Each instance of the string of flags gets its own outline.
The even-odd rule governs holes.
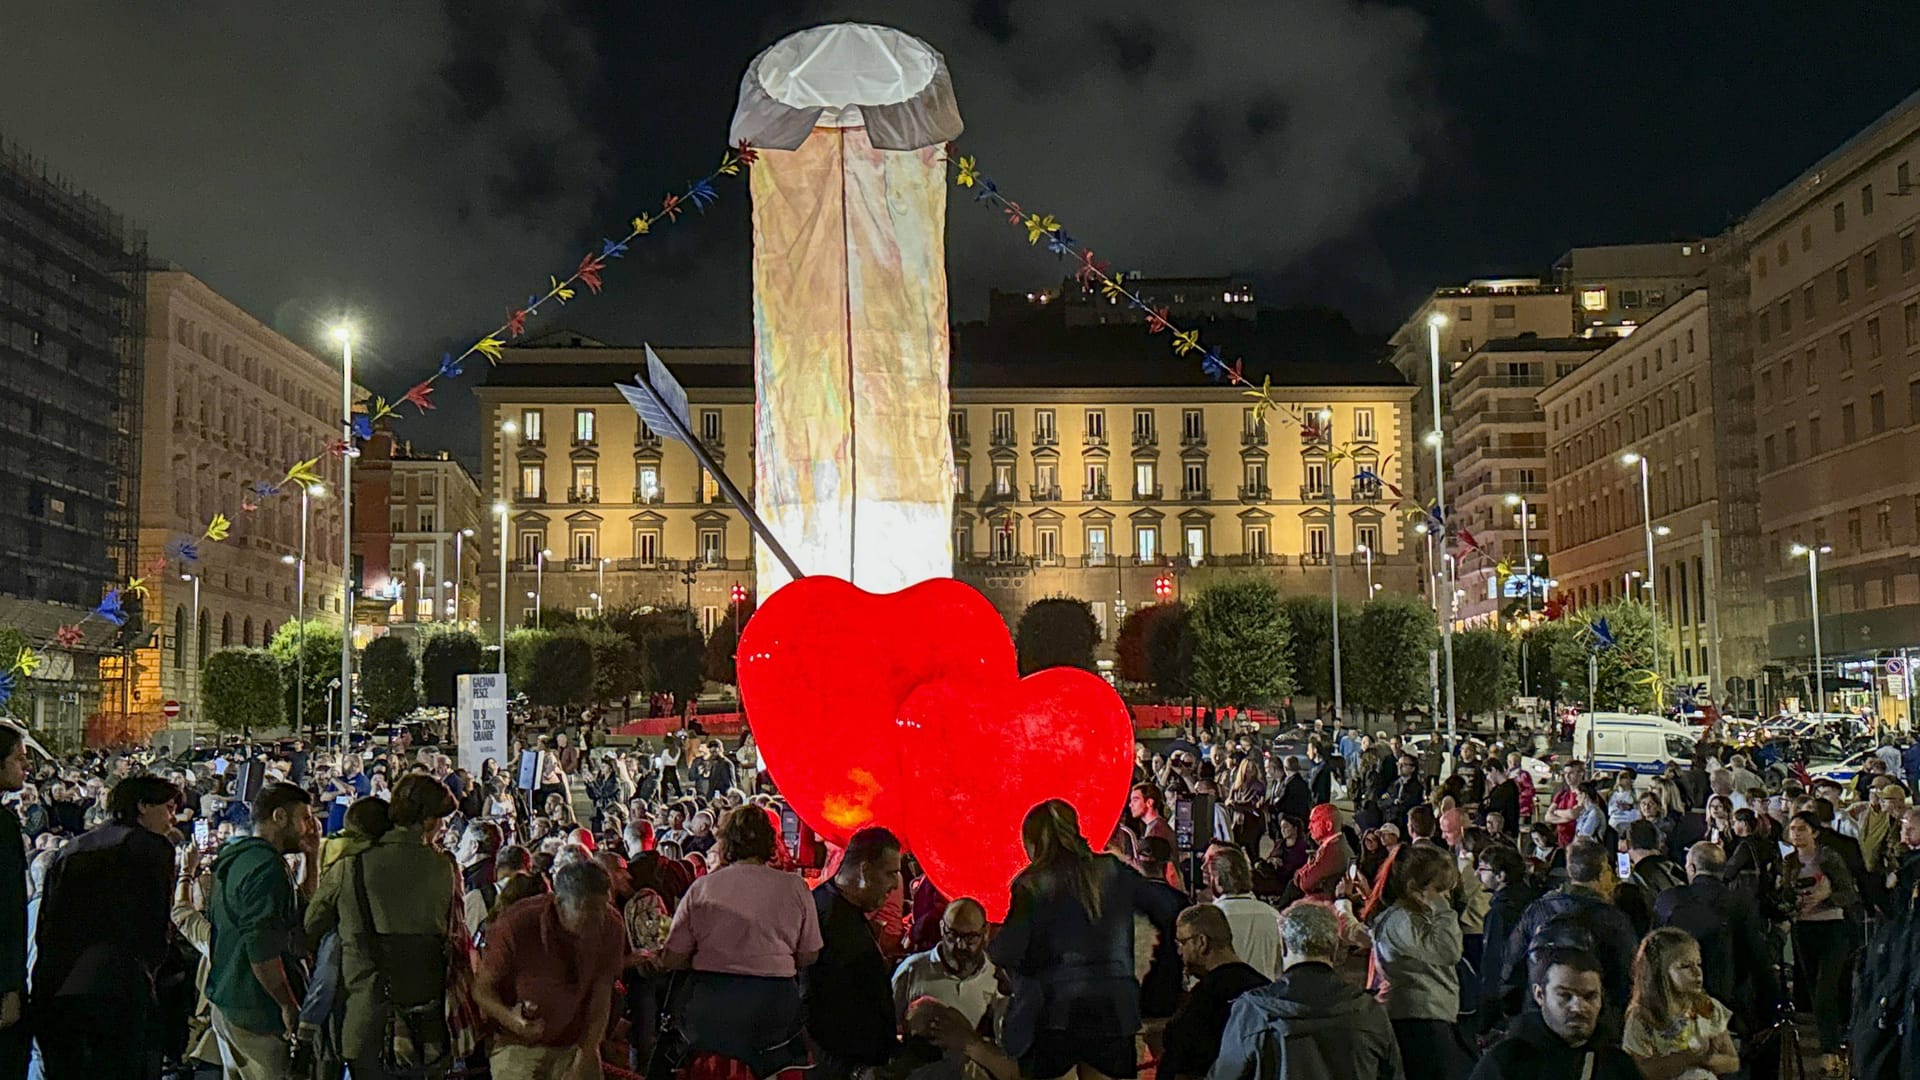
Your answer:
[[[432,396],[441,383],[462,377],[470,360],[480,356],[490,364],[499,362],[510,343],[526,334],[528,322],[550,306],[559,307],[576,298],[583,287],[591,295],[601,294],[611,262],[626,256],[634,242],[653,233],[660,226],[678,222],[690,209],[703,214],[720,198],[716,184],[721,178],[738,176],[757,159],[758,150],[745,141],[725,151],[715,169],[663,198],[659,206],[631,217],[625,226],[587,251],[565,277],[551,273],[545,286],[508,308],[502,322],[459,352],[444,352],[432,371],[393,399],[374,395],[364,411],[345,417],[342,437],[328,443],[321,453],[294,462],[277,482],[253,481],[240,499],[239,512],[250,515],[275,498],[321,483],[321,461],[356,453],[356,443],[371,438],[375,422],[397,416],[402,405],[412,405],[420,416],[436,408]],[[125,580],[109,587],[98,604],[76,623],[59,626],[48,644],[67,650],[84,641],[84,625],[94,618],[118,628],[127,622],[126,598],[145,596],[171,563],[198,563],[205,545],[228,541],[236,521],[217,511],[198,535],[175,536],[165,544],[161,555],[134,569]],[[41,652],[29,645],[0,671],[0,708],[9,700],[20,679],[30,677],[41,663]]]

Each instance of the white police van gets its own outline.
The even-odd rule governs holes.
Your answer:
[[[1589,735],[1592,739],[1591,765],[1594,772],[1610,772],[1631,767],[1640,778],[1664,775],[1670,768],[1677,771],[1688,764],[1703,729],[1652,715],[1614,712],[1600,712],[1592,714],[1579,713],[1574,716],[1571,754],[1582,759],[1589,757]]]

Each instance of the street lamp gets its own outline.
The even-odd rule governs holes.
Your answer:
[[[191,665],[191,685],[193,690],[190,700],[192,709],[189,730],[190,735],[197,735],[200,710],[201,664],[205,659],[197,648],[200,630],[200,613],[201,579],[199,575],[183,572],[180,576],[181,580],[191,582],[193,587],[193,597],[187,642],[197,647],[192,654],[194,661]]]
[[[729,590],[734,609],[734,638],[733,645],[735,658],[737,659],[738,645],[742,630],[743,614],[743,606],[748,594],[747,586],[737,583]]]
[[[1446,510],[1444,467],[1444,435],[1441,393],[1440,328],[1447,322],[1446,315],[1436,311],[1428,319],[1431,390],[1433,428],[1428,437],[1433,450],[1435,486],[1435,504],[1441,525],[1445,526],[1450,516]],[[1449,752],[1443,766],[1446,773],[1451,774],[1452,751],[1456,737],[1456,718],[1452,619],[1442,613],[1442,643],[1446,672],[1446,708]],[[1436,611],[1440,612],[1437,599],[1439,586],[1436,581]]]
[[[507,634],[507,530],[509,506],[504,502],[497,502],[492,509],[498,520],[497,532],[499,553],[498,612],[498,634],[499,640],[498,673],[504,690],[507,664],[506,660],[505,641]]]
[[[601,595],[598,591],[590,592],[589,598],[595,602],[596,608],[596,614],[603,612],[603,605]]]
[[[547,559],[551,557],[551,550],[543,548],[537,553],[536,562],[536,590],[530,594],[535,600],[535,628],[539,629],[541,625],[541,611],[543,599],[543,586],[544,564]]]
[[[413,609],[410,621],[416,622],[421,621],[419,616],[420,606],[425,598],[424,575],[426,566],[423,560],[417,560],[412,564],[416,574],[416,590],[413,599]]]
[[[353,329],[343,322],[333,327],[331,333],[341,347],[342,365],[342,426],[346,452],[342,454],[342,472],[340,490],[342,510],[342,558],[343,580],[340,713],[340,734],[342,751],[350,744],[352,697],[353,623],[353,565],[351,555],[352,529],[352,460],[355,455],[352,410],[353,370],[352,355]]]
[[[452,599],[453,620],[459,623],[461,614],[460,605],[460,583],[464,573],[463,550],[464,539],[473,536],[475,532],[473,528],[463,528],[455,532],[454,537],[455,549],[454,574],[451,582],[442,588],[451,587]]]
[[[604,612],[604,597],[605,589],[604,580],[605,568],[611,560],[605,556],[598,560],[597,567],[597,590],[594,595],[598,604],[597,612]]]
[[[1171,576],[1163,573],[1156,578],[1153,586],[1155,595],[1158,602],[1165,603],[1170,600],[1173,590],[1173,582]]]
[[[1794,542],[1790,550],[1794,557],[1806,557],[1808,561],[1811,610],[1812,640],[1816,689],[1815,714],[1823,713],[1825,708],[1824,687],[1824,667],[1820,631],[1820,601],[1818,583],[1818,565],[1820,555],[1831,554],[1832,548],[1828,545],[1809,546]]]
[[[1517,508],[1522,535],[1522,552],[1526,591],[1526,613],[1527,625],[1521,631],[1522,697],[1531,697],[1530,669],[1528,648],[1533,610],[1534,584],[1533,558],[1530,548],[1530,507],[1526,498],[1518,493],[1510,493],[1504,498],[1507,505]]]
[[[1357,548],[1358,553],[1362,554],[1365,560],[1366,576],[1368,590],[1366,595],[1370,601],[1377,589],[1373,579],[1373,551],[1370,545],[1360,544]]]
[[[1647,601],[1652,616],[1653,630],[1651,637],[1652,668],[1655,678],[1656,695],[1659,695],[1660,662],[1658,648],[1659,616],[1656,591],[1652,585],[1655,579],[1654,528],[1651,517],[1650,500],[1649,464],[1645,456],[1637,452],[1629,451],[1619,457],[1623,466],[1638,468],[1643,516],[1643,527],[1645,544]],[[1657,705],[1664,705],[1664,701],[1657,701]]]
[[[1334,718],[1337,724],[1344,715],[1339,614],[1339,569],[1337,557],[1338,520],[1337,515],[1337,492],[1333,478],[1334,461],[1328,460],[1326,470],[1326,481],[1329,516],[1327,531],[1327,557],[1330,587],[1332,687],[1334,696]],[[1332,411],[1323,407],[1316,415],[1325,432],[1332,419]]]

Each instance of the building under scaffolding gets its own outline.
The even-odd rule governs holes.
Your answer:
[[[111,583],[129,576],[134,552],[141,350],[147,241],[116,212],[61,178],[16,146],[0,140],[0,597],[7,615],[0,621],[44,648],[58,626],[79,624]],[[52,649],[35,677],[23,680],[12,710],[61,744],[77,742],[87,717],[125,711],[117,678],[141,625],[137,597],[128,597],[129,623],[120,629],[96,619],[84,622],[84,638],[72,650]]]

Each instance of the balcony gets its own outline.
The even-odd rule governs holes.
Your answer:
[[[1210,556],[1208,562],[1216,565],[1229,566],[1266,567],[1285,566],[1285,556],[1268,552],[1257,553],[1229,555],[1222,556],[1218,555]]]
[[[1104,482],[1097,484],[1089,484],[1083,487],[1083,501],[1091,502],[1106,501],[1112,498],[1110,485]]]
[[[522,488],[516,489],[514,502],[525,503],[547,503],[546,489],[530,490]]]
[[[1241,444],[1245,447],[1263,447],[1267,445],[1269,440],[1268,428],[1262,423],[1251,429],[1243,429],[1241,433]]]
[[[968,430],[963,427],[958,429],[950,427],[949,432],[951,445],[957,449],[967,448],[970,444],[970,436]]]
[[[725,445],[723,429],[717,426],[702,431],[700,435],[700,441],[707,447],[711,449],[722,449]]]
[[[633,494],[633,502],[637,505],[657,505],[665,502],[664,490],[656,486],[651,488],[635,487]]]
[[[1302,484],[1299,489],[1299,499],[1303,502],[1325,502],[1330,496],[1330,489],[1324,484],[1315,485],[1311,484]]]
[[[1087,432],[1083,437],[1083,447],[1092,448],[1096,447],[1103,448],[1108,445],[1107,434],[1103,431],[1098,432]]]
[[[989,443],[991,449],[1012,449],[1016,447],[1017,441],[1015,433],[1009,429],[996,429],[991,433]]]
[[[597,487],[592,486],[570,487],[567,496],[568,504],[590,504],[599,502]]]
[[[1242,485],[1238,487],[1238,497],[1240,501],[1250,503],[1265,502],[1271,499],[1271,488],[1265,484],[1255,485]]]
[[[1157,433],[1153,431],[1145,431],[1135,430],[1132,436],[1132,446],[1136,450],[1157,448]]]
[[[1153,502],[1163,500],[1163,487],[1157,484],[1147,488],[1135,487],[1133,493],[1133,501]]]
[[[1359,503],[1375,503],[1381,501],[1383,496],[1382,487],[1378,481],[1355,481],[1352,485],[1350,491],[1350,500]]]
[[[1041,448],[1058,447],[1058,435],[1055,429],[1038,429],[1033,436],[1033,448]]]
[[[600,560],[596,558],[569,558],[565,568],[570,571],[597,571],[600,565]]]
[[[658,454],[662,448],[662,438],[656,434],[648,432],[637,436],[634,445],[635,454]]]
[[[1180,495],[1181,500],[1185,502],[1206,502],[1211,500],[1211,488],[1206,486],[1196,487],[1189,487],[1183,486]]]
[[[1061,500],[1062,495],[1061,488],[1057,485],[1051,485],[1043,486],[1039,484],[1032,484],[1030,488],[1030,499],[1035,502],[1056,502]]]
[[[989,485],[983,494],[982,503],[991,500],[995,501],[1008,502],[1017,500],[1017,487],[1011,484],[994,483]]]
[[[544,449],[546,442],[542,433],[523,433],[519,441],[519,445],[524,448],[535,449]]]
[[[1202,448],[1207,445],[1206,431],[1202,430],[1183,430],[1181,441],[1182,448]]]
[[[1301,566],[1327,566],[1329,562],[1328,557],[1325,552],[1305,552],[1298,557]]]

